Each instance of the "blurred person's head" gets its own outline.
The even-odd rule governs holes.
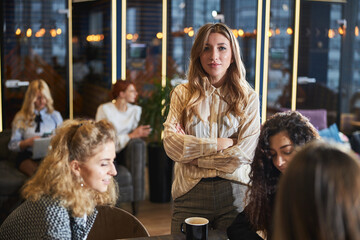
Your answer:
[[[91,120],[67,120],[56,130],[56,134],[51,141],[51,148],[48,154],[42,162],[39,167],[33,178],[26,183],[23,192],[25,198],[31,200],[37,200],[44,195],[59,199],[64,206],[72,210],[74,216],[81,217],[85,214],[90,214],[98,204],[114,204],[117,197],[117,187],[113,177],[117,173],[114,165],[116,133],[111,123],[106,120],[95,122]]]
[[[113,99],[117,100],[120,99],[124,100],[128,103],[134,103],[138,94],[136,90],[136,88],[133,82],[129,80],[117,80],[117,81],[112,87],[111,94]]]
[[[48,113],[52,113],[54,110],[53,103],[53,99],[49,88],[46,82],[41,79],[31,81],[26,91],[21,109],[15,117],[15,123],[20,124],[19,127],[25,128],[28,126],[30,126],[35,117],[35,110],[40,111],[46,108]]]
[[[240,48],[237,40],[230,28],[222,23],[209,23],[200,27],[196,35],[195,40],[190,53],[190,61],[188,74],[189,90],[192,95],[186,108],[187,116],[195,115],[200,116],[196,107],[205,97],[205,91],[209,89],[211,85],[218,88],[222,86],[226,89],[227,93],[224,100],[229,104],[227,113],[231,112],[240,117],[244,116],[243,107],[247,105],[248,101],[249,92],[251,88],[246,80],[246,71],[240,55]]]
[[[261,129],[260,134],[253,161],[251,164],[250,181],[250,186],[248,194],[248,205],[246,209],[250,222],[258,229],[269,232],[271,228],[270,224],[272,216],[273,203],[277,187],[278,180],[282,172],[286,170],[287,165],[290,163],[298,148],[308,142],[319,137],[317,130],[309,121],[309,120],[300,113],[296,111],[278,112],[270,117],[263,125]]]
[[[279,187],[276,199],[274,231],[274,239],[281,240],[323,239],[330,240],[349,240],[360,239],[360,168],[358,156],[348,150],[335,145],[319,141],[314,141],[303,148],[295,155],[287,170],[280,180]]]

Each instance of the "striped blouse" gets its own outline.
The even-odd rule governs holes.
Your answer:
[[[198,117],[194,116],[191,121],[188,121],[184,127],[186,135],[182,134],[176,132],[176,124],[181,123],[182,112],[190,96],[186,83],[176,86],[172,94],[169,114],[164,125],[164,147],[168,156],[175,161],[174,172],[174,181],[172,187],[172,195],[174,199],[181,196],[190,190],[203,178],[215,177],[217,176],[242,183],[247,184],[249,180],[250,164],[252,160],[260,130],[259,102],[257,94],[251,89],[249,91],[249,100],[248,104],[245,108],[245,115],[247,118],[241,126],[239,117],[232,114],[226,115],[227,104],[222,98],[226,93],[224,88],[216,88],[212,86],[206,92],[206,96],[199,107],[199,112],[202,122]],[[237,144],[231,147],[221,151],[217,151],[217,138],[237,138]],[[231,163],[239,165],[234,172],[230,166]],[[198,166],[193,165],[188,163],[196,159],[198,160]]]

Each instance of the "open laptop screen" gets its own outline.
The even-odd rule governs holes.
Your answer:
[[[43,138],[38,138],[34,140],[33,149],[33,153],[32,158],[35,159],[44,158],[46,155],[48,151],[50,143],[51,137],[41,137]]]

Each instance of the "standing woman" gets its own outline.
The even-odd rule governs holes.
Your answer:
[[[116,148],[117,152],[121,151],[128,143],[130,139],[137,138],[146,137],[150,134],[151,130],[150,125],[144,125],[138,126],[140,119],[142,110],[140,106],[134,105],[134,103],[138,94],[136,90],[135,86],[131,81],[127,80],[118,80],[112,87],[111,94],[114,101],[108,102],[103,104],[98,107],[96,115],[96,122],[102,119],[106,119],[111,122],[114,126],[116,130],[117,134],[117,141]]]
[[[208,23],[199,29],[192,48],[188,76],[188,83],[179,85],[174,89],[172,94],[169,114],[165,123],[164,140],[164,146],[168,156],[175,161],[174,174],[174,181],[172,187],[172,195],[174,200],[171,233],[180,232],[180,226],[184,219],[191,216],[201,216],[209,219],[211,228],[225,230],[231,223],[239,211],[242,211],[244,204],[243,200],[247,186],[250,166],[260,129],[259,104],[258,97],[245,79],[245,69],[240,56],[240,51],[237,40],[230,29],[222,23],[212,24]]]
[[[30,84],[25,94],[25,97],[20,111],[16,114],[12,123],[12,134],[11,139],[8,145],[9,149],[18,153],[16,163],[17,168],[28,176],[32,176],[37,169],[40,159],[32,159],[32,147],[35,139],[44,136],[52,135],[53,131],[64,121],[58,111],[54,110],[52,97],[48,86],[44,80],[38,79],[40,80],[33,80]]]
[[[0,239],[86,239],[95,220],[97,213],[96,206],[107,204],[114,205],[118,196],[116,184],[113,178],[117,173],[113,164],[115,156],[115,132],[112,124],[105,120],[95,122],[88,120],[67,120],[57,131],[51,142],[52,148],[42,162],[34,176],[25,184],[22,193],[26,201],[10,214],[0,227]]]
[[[286,169],[296,152],[298,147],[306,143],[319,137],[317,130],[313,126],[308,119],[296,111],[288,111],[274,114],[262,126],[253,161],[251,165],[250,182],[250,187],[248,193],[248,203],[244,211],[239,214],[227,231],[228,236],[230,240],[258,240],[263,239],[256,233],[259,232],[261,236],[271,239],[273,223],[272,223],[274,203],[278,181],[281,175]]]

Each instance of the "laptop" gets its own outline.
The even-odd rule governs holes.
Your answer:
[[[49,148],[51,137],[44,137],[40,138],[34,139],[33,149],[33,153],[32,158],[35,159],[44,158],[46,155],[49,149]]]

